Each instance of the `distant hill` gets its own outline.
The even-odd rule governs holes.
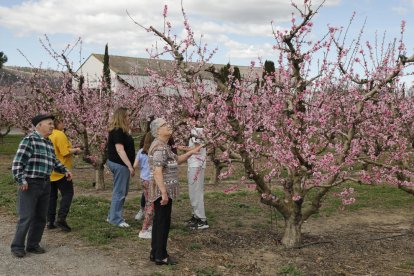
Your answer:
[[[7,66],[3,66],[0,70],[0,86],[5,86],[18,85],[24,83],[34,77],[37,76],[48,81],[53,87],[59,87],[63,82],[64,72],[47,69],[42,69],[26,67]]]

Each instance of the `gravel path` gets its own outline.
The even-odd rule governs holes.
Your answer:
[[[27,254],[25,258],[17,259],[10,252],[10,245],[14,231],[15,225],[12,219],[0,213],[0,275],[3,276],[31,275],[29,276],[42,275],[137,275],[137,270],[130,266],[127,262],[114,257],[109,254],[112,252],[106,252],[102,250],[98,251],[91,247],[86,247],[71,239],[66,238],[64,233],[57,230],[49,231],[45,231],[41,245],[47,250],[47,253],[39,255],[33,254]],[[67,244],[69,239],[70,244]]]

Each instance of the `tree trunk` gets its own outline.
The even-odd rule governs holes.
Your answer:
[[[103,190],[105,189],[104,174],[104,168],[103,164],[98,164],[95,168],[95,186],[96,190]]]
[[[5,132],[3,134],[1,131],[1,127],[0,130],[0,139],[2,145],[4,142],[4,137],[10,132],[11,128],[12,127],[8,126],[5,128]]]
[[[216,185],[218,185],[220,180],[219,177],[220,174],[222,170],[222,168],[224,168],[223,164],[218,161],[219,160],[212,159],[212,165],[211,172],[210,183]]]
[[[214,170],[213,168],[214,174],[213,182],[214,180],[214,185],[218,185],[219,183],[219,176],[221,172],[222,168],[223,167],[219,165],[221,164],[214,164]]]
[[[399,185],[398,188],[412,195],[414,195],[414,187],[410,187],[404,186]]]
[[[300,246],[302,241],[301,230],[301,226],[302,224],[300,219],[299,216],[292,214],[291,216],[285,219],[285,231],[282,240],[282,244],[287,248],[292,248]]]

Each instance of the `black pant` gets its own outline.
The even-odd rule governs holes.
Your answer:
[[[28,185],[28,189],[24,191],[19,190],[18,192],[17,205],[19,217],[14,238],[11,245],[11,250],[16,251],[25,249],[26,235],[27,237],[27,248],[33,248],[38,247],[41,240],[46,223],[46,216],[48,208],[50,188],[49,178],[43,180],[26,178]]]
[[[143,191],[142,193],[140,205],[142,210],[144,209],[146,204],[146,201],[145,196]]]
[[[144,210],[146,201],[145,202],[145,197],[144,192],[142,192],[141,199],[141,209]]]
[[[152,231],[151,251],[151,255],[153,255],[155,259],[160,260],[166,259],[168,255],[167,250],[167,244],[169,232],[171,221],[172,201],[171,197],[166,205],[160,205],[161,197],[154,202],[154,213]]]
[[[58,189],[60,192],[62,197],[60,203],[60,207],[58,211],[58,221],[65,221],[69,211],[72,201],[74,193],[73,182],[67,180],[66,176],[57,181],[52,181],[51,186],[50,199],[48,213],[48,222],[53,223],[56,217],[56,211],[58,195]]]

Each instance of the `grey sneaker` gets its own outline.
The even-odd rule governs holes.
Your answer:
[[[206,221],[204,221],[200,219],[196,219],[198,220],[191,224],[190,223],[190,228],[194,230],[200,230],[209,228],[209,226],[206,219]]]
[[[146,230],[146,231],[141,230],[139,233],[139,238],[144,239],[151,239],[152,237],[152,232],[150,230]]]
[[[139,221],[143,219],[145,215],[145,213],[141,208],[139,211],[135,216],[135,220],[138,220]]]

